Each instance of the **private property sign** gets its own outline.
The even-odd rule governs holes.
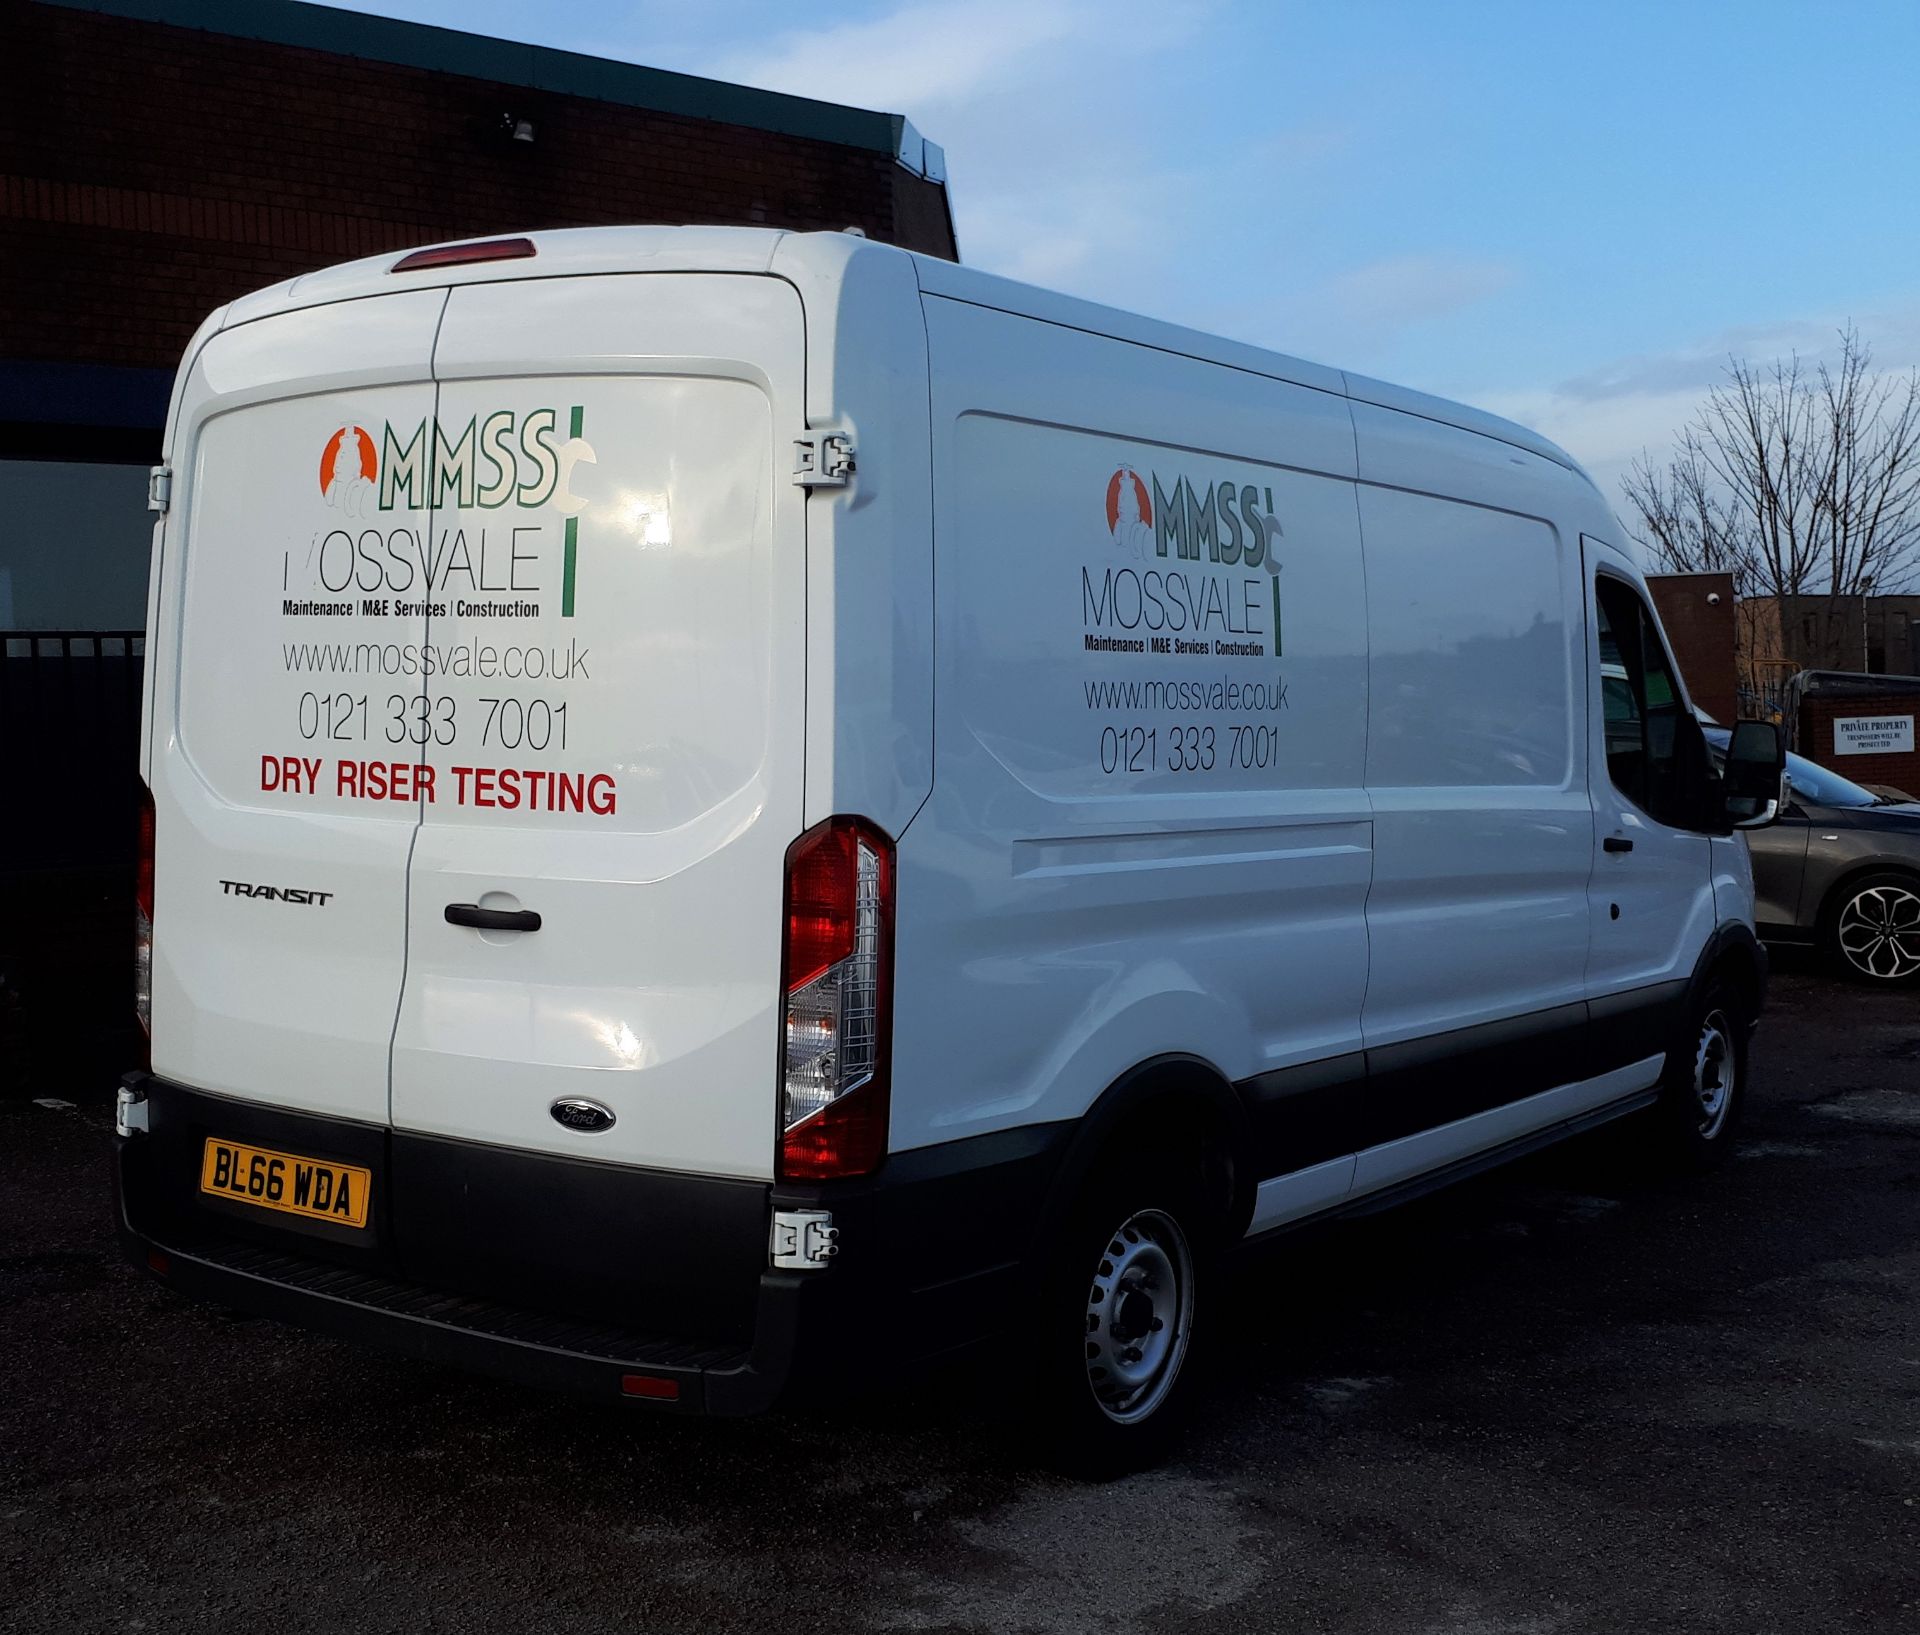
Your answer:
[[[1833,722],[1833,753],[1837,756],[1902,753],[1912,753],[1915,747],[1914,715],[1838,717]]]

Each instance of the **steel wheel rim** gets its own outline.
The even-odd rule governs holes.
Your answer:
[[[1149,1209],[1133,1214],[1111,1235],[1100,1257],[1086,1297],[1086,1376],[1095,1401],[1107,1418],[1121,1424],[1138,1423],[1153,1414],[1169,1395],[1188,1349],[1193,1311],[1193,1260],[1186,1236],[1176,1219],[1162,1211]]]
[[[1882,981],[1902,980],[1920,970],[1920,896],[1899,886],[1881,885],[1860,891],[1845,905],[1836,930],[1841,951],[1851,966],[1865,976]]]
[[[1724,1012],[1715,1009],[1704,1019],[1696,1047],[1693,1074],[1693,1086],[1698,1109],[1699,1132],[1703,1139],[1712,1140],[1725,1124],[1735,1092],[1737,1067],[1732,1028]]]

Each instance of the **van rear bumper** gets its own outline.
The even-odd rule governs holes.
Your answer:
[[[146,1098],[147,1131],[115,1139],[114,1171],[120,1238],[130,1261],[179,1293],[413,1357],[543,1387],[638,1402],[651,1411],[737,1416],[866,1383],[909,1362],[978,1345],[1006,1322],[1020,1281],[1019,1249],[1028,1241],[1025,1199],[1036,1213],[1058,1149],[1049,1132],[898,1156],[863,1182],[801,1189],[637,1170],[441,1141],[209,1095],[141,1074],[126,1081]],[[303,1226],[246,1206],[209,1203],[198,1195],[199,1154],[209,1133],[282,1151],[358,1164],[374,1173],[374,1215],[366,1234]],[[773,1208],[830,1208],[841,1231],[841,1257],[820,1270],[782,1271],[767,1264],[768,1229]]]
[[[203,1240],[183,1249],[141,1232],[122,1214],[121,1239],[131,1259],[178,1293],[426,1361],[483,1373],[529,1385],[602,1397],[633,1397],[636,1383],[647,1408],[685,1413],[750,1414],[772,1407],[786,1383],[790,1350],[773,1331],[753,1347],[646,1335],[490,1302],[462,1298],[369,1274],[345,1273],[335,1265],[231,1241]]]

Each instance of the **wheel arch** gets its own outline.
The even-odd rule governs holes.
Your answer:
[[[1756,1020],[1764,1006],[1768,977],[1768,958],[1754,930],[1743,922],[1726,922],[1717,927],[1700,954],[1687,989],[1676,1031],[1685,1033],[1713,981],[1724,977],[1738,985],[1749,1002],[1749,1022]]]
[[[1250,1139],[1247,1111],[1236,1089],[1216,1065],[1193,1054],[1169,1053],[1140,1062],[1115,1079],[1083,1115],[1055,1172],[1044,1204],[1042,1229],[1050,1242],[1104,1157],[1150,1140],[1163,1145],[1174,1130],[1198,1137],[1203,1163],[1214,1157],[1224,1164],[1224,1173],[1210,1175],[1208,1188],[1220,1202],[1231,1239],[1243,1234],[1251,1217],[1257,1183],[1249,1163]]]

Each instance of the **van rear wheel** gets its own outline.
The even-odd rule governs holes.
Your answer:
[[[1192,1384],[1196,1319],[1203,1287],[1210,1293],[1219,1233],[1198,1192],[1137,1164],[1090,1185],[1060,1236],[1043,1296],[1042,1426],[1061,1463],[1074,1473],[1102,1478],[1149,1466],[1167,1453],[1178,1432]]]
[[[1123,1425],[1145,1420],[1157,1410],[1176,1386],[1191,1338],[1194,1278],[1191,1246],[1178,1220],[1161,1209],[1146,1209],[1131,1215],[1108,1237],[1090,1281],[1086,1299],[1086,1376],[1095,1401],[1110,1420]]]

